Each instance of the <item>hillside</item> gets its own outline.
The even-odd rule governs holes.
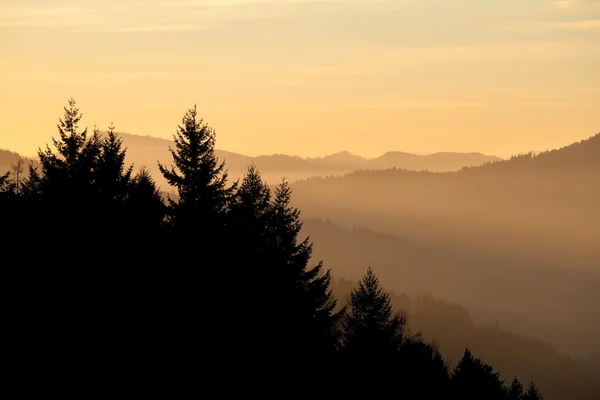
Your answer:
[[[511,332],[499,326],[478,324],[464,307],[437,299],[427,295],[410,297],[403,293],[391,292],[392,303],[396,311],[403,311],[407,315],[409,327],[412,333],[422,332],[427,340],[434,340],[450,364],[455,365],[467,345],[476,354],[480,355],[491,362],[504,380],[509,381],[515,376],[522,377],[524,382],[535,381],[542,389],[547,400],[572,398],[581,400],[586,399],[596,399],[600,394],[600,371],[588,360],[575,360],[560,354],[550,345],[540,340]],[[335,279],[335,270],[332,288],[334,294],[342,303],[357,282],[345,279]],[[409,288],[411,283],[406,282],[402,284]]]
[[[0,149],[0,175],[3,175],[8,172],[11,171],[21,157],[19,154],[11,151]],[[24,162],[24,168],[28,168],[29,163],[33,162],[34,165],[36,165],[36,162],[28,158],[23,158]]]
[[[346,152],[342,152],[321,158],[305,158],[280,154],[252,157],[216,149],[216,156],[221,160],[225,160],[230,179],[235,180],[243,177],[249,164],[254,163],[259,169],[264,179],[271,183],[278,183],[284,175],[290,182],[314,176],[341,175],[365,168],[376,169],[389,168],[393,167],[420,170],[443,171],[457,170],[463,167],[478,165],[499,160],[495,157],[478,154],[444,153],[423,156],[404,153],[389,153],[381,157],[370,160]],[[169,140],[145,136],[138,136],[125,133],[121,133],[125,147],[128,149],[128,160],[138,166],[146,166],[153,174],[161,185],[165,184],[158,171],[157,161],[169,164],[171,159],[168,149],[173,143]]]
[[[364,262],[382,267],[381,274],[393,289],[421,291],[430,288],[432,295],[461,302],[478,317],[491,322],[497,321],[515,327],[521,332],[538,336],[550,341],[562,351],[576,354],[588,348],[600,348],[600,317],[596,311],[600,306],[600,238],[600,168],[599,135],[580,143],[533,157],[525,156],[484,166],[447,173],[413,172],[394,169],[383,171],[360,171],[341,177],[313,178],[292,184],[295,204],[300,207],[305,218],[330,218],[336,226],[348,228],[359,226],[401,239],[382,249],[384,241],[372,239],[373,245],[367,246],[359,240],[343,241],[345,232],[314,233],[318,255],[340,267],[339,272],[355,279],[353,268],[364,268]],[[399,287],[405,280],[410,282],[409,289]],[[342,254],[335,249],[353,249]],[[569,326],[569,331],[561,330],[558,326]]]

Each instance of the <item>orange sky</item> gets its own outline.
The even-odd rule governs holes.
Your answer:
[[[196,102],[204,118],[217,130],[217,147],[250,155],[280,153],[314,156],[345,150],[371,158],[393,149],[412,152],[475,151],[504,156],[526,151],[560,147],[600,132],[600,0],[248,0],[78,1],[0,0],[0,147],[30,154],[56,134],[56,123],[69,96],[74,96],[84,114],[84,123],[105,128],[112,120],[119,131],[170,138],[185,110]]]

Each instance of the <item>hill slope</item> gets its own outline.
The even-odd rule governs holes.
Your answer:
[[[379,232],[407,239],[421,251],[410,250],[410,258],[395,251],[403,246],[400,242],[382,250],[380,243],[365,248],[361,243],[339,243],[342,233],[315,236],[316,246],[326,253],[326,260],[336,261],[348,276],[356,262],[384,265],[387,272],[380,272],[392,289],[409,279],[416,291],[430,288],[433,295],[459,301],[475,313],[491,321],[498,321],[551,341],[563,351],[577,353],[600,347],[600,249],[600,183],[600,134],[583,142],[541,155],[516,157],[510,160],[448,173],[413,172],[394,169],[383,171],[360,171],[341,177],[316,178],[300,181],[292,185],[294,203],[300,207],[305,218],[317,217],[329,218],[342,227],[362,226]],[[568,325],[569,333],[558,328]],[[343,253],[334,249],[349,249]]]

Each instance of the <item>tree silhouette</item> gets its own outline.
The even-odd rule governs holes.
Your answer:
[[[23,158],[19,157],[16,163],[17,164],[13,164],[10,172],[11,178],[10,180],[14,187],[14,191],[17,195],[21,193],[22,188],[24,179],[24,162]]]
[[[531,382],[527,390],[521,399],[524,400],[543,400],[543,396],[542,395],[537,387],[534,382]]]
[[[240,245],[245,246],[244,257],[251,257],[250,251],[256,256],[261,252],[264,252],[267,241],[267,233],[271,209],[271,192],[269,186],[263,182],[259,173],[255,166],[251,164],[231,203],[231,209],[229,215],[233,230],[236,235]]]
[[[227,312],[229,298],[203,310],[203,317],[200,321],[189,317],[198,313],[198,304],[210,304],[221,295],[217,283],[225,279],[227,268],[215,268],[214,263],[217,257],[230,253],[226,243],[227,211],[236,187],[235,184],[227,188],[227,174],[223,163],[219,163],[214,153],[215,133],[197,114],[196,105],[185,113],[174,137],[175,147],[170,149],[174,165],[168,168],[159,163],[160,171],[169,184],[176,188],[178,197],[177,201],[169,199],[166,241],[165,246],[178,250],[173,252],[170,262],[177,273],[173,273],[170,280],[163,282],[170,289],[166,296],[164,307],[171,308],[169,324],[174,331],[182,335],[177,342],[181,352],[187,351],[189,343],[198,339],[197,335],[204,334],[203,342],[210,346],[229,342],[226,333],[235,331]],[[227,349],[229,344],[223,344],[222,349]],[[201,323],[204,328],[200,331]]]
[[[483,398],[492,400],[495,399],[504,399],[506,394],[503,383],[499,378],[499,373],[493,372],[493,368],[478,358],[474,358],[467,347],[462,358],[454,369],[451,380],[453,394],[458,398],[469,400],[478,400]]]
[[[125,162],[126,151],[122,147],[122,140],[115,131],[114,123],[111,123],[105,138],[100,138],[100,150],[97,164],[95,168],[95,178],[97,187],[102,198],[106,199],[107,202],[118,203],[124,202],[127,196],[133,172],[133,166],[126,167]]]
[[[335,312],[336,304],[330,289],[331,277],[329,270],[323,273],[323,263],[319,262],[313,267],[308,266],[313,252],[309,236],[300,242],[298,237],[302,227],[299,210],[291,205],[291,190],[288,183],[284,178],[275,191],[269,223],[269,241],[273,271],[278,280],[276,286],[279,290],[279,302],[284,308],[279,315],[293,316],[286,320],[288,332],[292,332],[292,339],[298,352],[326,352],[335,350],[339,343],[339,324],[343,311]]]
[[[375,275],[371,267],[369,267],[366,274],[358,284],[358,287],[351,291],[348,311],[343,321],[344,333],[344,349],[349,352],[358,353],[376,354],[398,352],[403,340],[406,320],[404,316],[393,311],[389,294],[380,287],[379,280]]]
[[[168,183],[177,189],[178,195],[178,201],[170,204],[171,209],[170,216],[173,225],[178,233],[185,237],[196,227],[200,225],[207,227],[205,231],[214,234],[214,230],[223,223],[228,204],[235,189],[235,185],[227,188],[227,175],[224,162],[219,163],[214,153],[215,137],[215,131],[205,123],[203,119],[198,117],[196,104],[188,110],[182,119],[182,124],[178,126],[178,130],[174,137],[175,149],[171,148],[170,151],[173,158],[174,166],[168,168],[159,163],[159,169]]]
[[[130,183],[125,201],[127,212],[127,218],[131,221],[131,225],[136,232],[148,239],[155,237],[160,234],[159,231],[166,214],[166,206],[163,201],[162,195],[158,189],[154,180],[146,168],[142,168],[135,176]]]
[[[523,392],[524,389],[523,386],[516,376],[512,382],[510,387],[508,390],[508,399],[511,400],[522,400]]]
[[[45,150],[38,150],[40,169],[30,168],[29,176],[24,185],[24,191],[30,195],[37,195],[49,209],[47,217],[60,219],[60,226],[84,229],[82,225],[88,221],[81,215],[87,213],[85,209],[94,198],[93,194],[94,182],[94,168],[100,149],[98,141],[93,138],[89,141],[86,128],[79,132],[78,125],[82,116],[77,107],[74,98],[69,98],[67,107],[64,107],[64,116],[59,121],[58,127],[59,137],[52,139],[54,150],[47,145]]]

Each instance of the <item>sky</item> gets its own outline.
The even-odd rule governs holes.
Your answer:
[[[217,148],[252,155],[280,153],[315,157],[344,150],[370,158],[393,150],[424,153],[443,151],[481,152],[506,157],[531,150],[540,151],[564,146],[600,133],[600,0],[166,0],[144,1],[110,0],[47,1],[37,0],[0,0],[0,147],[31,155],[57,134],[56,124],[69,97],[74,97],[84,115],[83,124],[104,129],[113,121],[118,131],[171,139],[186,110],[196,104],[203,119],[217,131]]]

